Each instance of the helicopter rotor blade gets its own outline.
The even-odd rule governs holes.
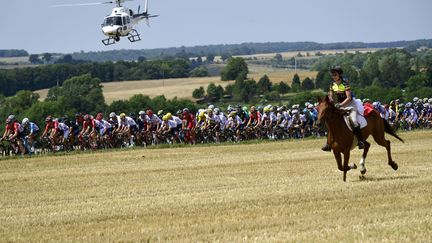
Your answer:
[[[73,4],[66,4],[52,5],[49,7],[69,7],[86,6],[91,6],[105,4],[109,4],[113,2],[97,2],[99,3],[93,2],[95,3],[89,3]]]

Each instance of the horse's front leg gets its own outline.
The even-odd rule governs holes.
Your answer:
[[[344,171],[342,164],[342,160],[341,153],[339,151],[333,150],[334,155],[337,163],[338,168],[340,171]]]
[[[349,162],[350,154],[350,149],[346,149],[348,150],[345,150],[343,154],[344,154],[343,173],[344,171],[343,176],[343,180],[345,183],[346,179],[346,176],[347,172],[351,169],[349,165],[348,166]]]

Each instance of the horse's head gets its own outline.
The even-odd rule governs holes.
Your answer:
[[[332,101],[331,102],[328,96],[327,96],[323,99],[322,99],[319,97],[317,97],[319,103],[316,107],[317,111],[318,111],[317,124],[320,124],[321,120],[324,121],[328,120],[332,113],[335,113],[337,110]]]

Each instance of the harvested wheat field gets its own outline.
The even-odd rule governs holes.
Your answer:
[[[0,160],[0,241],[85,242],[137,241],[164,242],[237,242],[241,241],[274,242],[296,241],[301,242],[432,242],[432,149],[432,131],[420,131],[400,134],[406,141],[405,145],[391,138],[393,157],[399,164],[399,171],[394,171],[387,165],[385,149],[373,143],[366,164],[368,171],[365,180],[360,180],[358,171],[349,171],[346,183],[342,182],[342,173],[338,171],[332,154],[319,150],[325,139],[312,139],[251,144],[208,146],[188,146],[180,148],[141,149],[4,160]],[[351,157],[356,163],[360,158],[360,152],[356,149]]]

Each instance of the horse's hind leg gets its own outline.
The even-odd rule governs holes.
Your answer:
[[[376,136],[373,136],[375,141],[380,145],[386,148],[388,156],[388,164],[395,170],[399,169],[397,163],[392,160],[391,153],[391,143],[390,141],[385,139],[384,136],[384,134],[383,134],[377,138]]]
[[[364,145],[365,145],[361,160],[360,161],[359,163],[360,169],[361,174],[363,175],[365,174],[367,170],[365,166],[365,160],[367,156],[368,151],[370,147],[370,143],[369,143],[366,141],[364,141]]]

